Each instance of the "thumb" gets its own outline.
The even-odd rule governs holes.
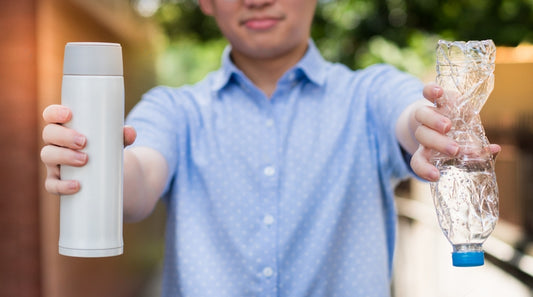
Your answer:
[[[124,126],[123,135],[124,133],[124,146],[128,146],[134,143],[134,142],[136,138],[136,133],[135,129],[131,126]]]

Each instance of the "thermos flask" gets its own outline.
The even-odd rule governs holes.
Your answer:
[[[120,44],[112,43],[80,42],[66,44],[64,58],[61,103],[72,110],[72,119],[64,125],[86,136],[86,147],[82,150],[88,154],[88,161],[85,166],[77,167],[62,165],[60,171],[62,180],[79,180],[81,187],[80,191],[72,195],[62,195],[60,199],[60,222],[59,253],[66,256],[83,257],[105,257],[123,254],[122,226],[123,222],[123,136],[124,114],[124,87],[122,57],[122,49]]]

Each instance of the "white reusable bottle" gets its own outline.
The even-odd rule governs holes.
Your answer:
[[[59,253],[66,256],[83,257],[104,257],[123,254],[122,226],[123,222],[123,137],[124,113],[124,87],[122,57],[122,49],[120,44],[112,43],[81,42],[66,44],[64,58],[61,103],[72,110],[72,119],[64,125],[86,136],[86,147],[82,150],[88,154],[88,161],[85,166],[77,167],[62,165],[60,171],[62,180],[79,180],[81,187],[80,191],[72,195],[62,195],[60,199],[60,222]]]

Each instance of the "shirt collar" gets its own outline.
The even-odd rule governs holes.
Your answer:
[[[321,86],[325,83],[326,77],[326,71],[327,63],[321,55],[314,42],[310,38],[308,49],[304,56],[297,64],[294,68],[302,71],[305,76],[312,82],[317,85]]]
[[[227,45],[224,50],[222,54],[221,68],[215,73],[214,79],[212,85],[212,91],[218,91],[225,87],[229,82],[233,74],[242,73],[235,65],[231,60],[230,54],[231,50],[231,46]]]
[[[310,39],[308,43],[308,48],[303,58],[289,71],[300,72],[312,82],[317,85],[322,86],[325,82],[326,75],[325,70],[327,63],[321,55],[314,42]],[[244,76],[244,74],[241,70],[237,68],[231,59],[230,55],[231,47],[229,44],[224,50],[222,56],[221,68],[216,72],[212,86],[212,91],[218,91],[225,87],[230,81],[233,76]]]

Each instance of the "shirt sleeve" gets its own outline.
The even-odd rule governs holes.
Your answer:
[[[129,114],[126,120],[126,124],[133,126],[137,133],[137,137],[131,147],[146,147],[151,148],[161,153],[167,162],[168,170],[167,180],[165,182],[164,195],[168,192],[172,180],[175,174],[179,157],[179,135],[186,123],[182,123],[185,119],[181,114],[180,108],[176,103],[176,90],[166,87],[157,87],[147,92]]]
[[[401,147],[396,136],[396,126],[399,116],[407,106],[422,98],[422,94],[423,84],[419,79],[409,74],[402,72],[391,66],[385,65],[376,65],[368,69],[372,74],[372,80],[370,90],[368,103],[370,115],[373,123],[378,150],[381,170],[390,178],[395,179],[404,179],[412,175],[412,171],[409,164],[410,156]]]

